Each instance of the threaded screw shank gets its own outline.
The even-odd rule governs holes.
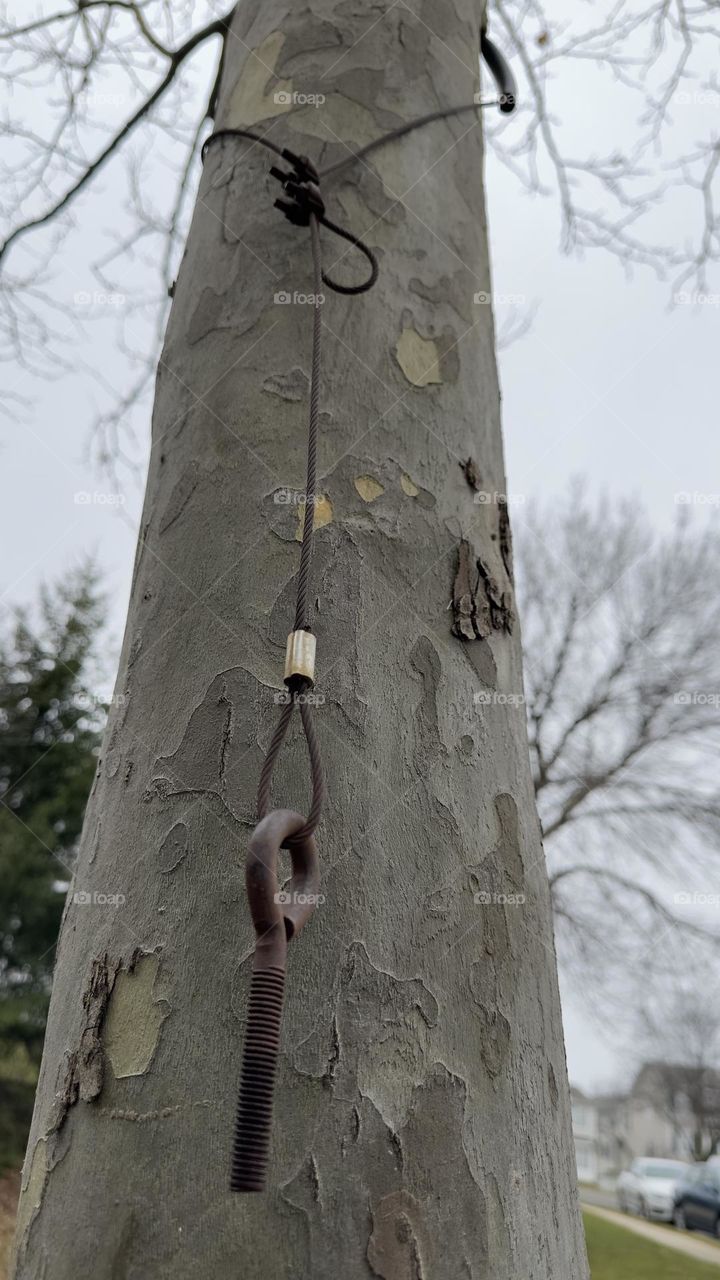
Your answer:
[[[264,1191],[270,1143],[275,1072],[279,1049],[285,974],[279,967],[252,971],[247,1023],[232,1155],[230,1190],[236,1192],[260,1192]]]

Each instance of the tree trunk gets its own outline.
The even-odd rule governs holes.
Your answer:
[[[325,190],[330,216],[368,238],[381,260],[376,289],[355,299],[326,294],[320,456],[321,491],[313,586],[319,693],[326,699],[316,714],[330,796],[318,835],[325,900],[290,949],[268,1194],[232,1196],[227,1178],[253,937],[244,892],[243,868],[261,762],[277,718],[285,639],[292,626],[300,512],[284,491],[303,487],[312,308],[298,299],[312,290],[309,233],[279,216],[266,151],[233,138],[210,148],[159,369],[147,492],[118,687],[61,935],[50,1019],[21,1201],[17,1273],[20,1280],[160,1280],[165,1277],[432,1280],[579,1280],[587,1274],[576,1196],[569,1104],[548,892],[528,761],[506,507],[483,497],[505,491],[491,307],[473,301],[489,285],[480,124],[470,115],[421,129],[356,165]],[[216,127],[262,123],[275,141],[328,163],[410,117],[470,99],[477,88],[479,10],[467,5],[379,6],[246,0],[228,39]],[[275,771],[274,804],[307,810],[309,793],[306,751],[296,723]],[[358,279],[365,263],[323,231],[325,264],[334,276]],[[291,95],[326,95],[321,106]]]

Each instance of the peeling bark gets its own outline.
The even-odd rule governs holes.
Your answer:
[[[102,1089],[105,1070],[105,1054],[102,1042],[102,1032],[109,1004],[119,967],[119,962],[111,963],[106,953],[101,959],[93,961],[88,985],[82,997],[83,1023],[78,1045],[67,1056],[61,1087],[58,1094],[57,1109],[52,1128],[57,1131],[61,1128],[69,1111],[78,1101],[89,1102],[98,1097]]]
[[[453,632],[458,638],[467,640],[486,639],[494,630],[512,633],[514,618],[510,592],[502,590],[487,564],[479,557],[473,557],[469,542],[463,538],[458,548],[457,565],[453,588],[452,604],[453,612]]]
[[[499,542],[502,559],[508,577],[512,582],[513,576],[513,566],[512,539],[509,512],[507,502],[503,499],[498,499],[498,512]]]
[[[480,472],[478,465],[472,457],[468,457],[465,461],[459,464],[471,489],[475,491],[480,491],[482,483]]]
[[[547,885],[521,715],[500,698],[476,708],[476,689],[521,689],[519,632],[512,620],[508,513],[473,501],[456,461],[476,457],[487,490],[506,493],[490,306],[479,317],[472,296],[488,284],[480,125],[465,118],[428,127],[373,155],[325,191],[330,215],[367,238],[380,259],[379,283],[366,297],[326,296],[318,474],[332,519],[316,530],[313,589],[318,650],[318,726],[330,796],[318,835],[324,902],[290,948],[269,1191],[263,1198],[230,1196],[226,1184],[253,940],[242,875],[262,757],[274,729],[298,566],[297,507],[277,495],[303,491],[310,345],[307,309],[273,302],[276,291],[308,293],[312,282],[308,234],[275,214],[265,152],[231,140],[209,149],[158,372],[152,454],[118,688],[77,861],[80,887],[126,899],[120,908],[67,904],[23,1191],[17,1280],[191,1280],[246,1276],[303,1280],[585,1280]],[[477,87],[479,8],[445,1],[381,9],[322,0],[300,6],[250,0],[236,8],[217,99],[217,127],[257,123],[280,144],[326,161],[433,106],[471,99]],[[304,744],[295,724],[279,758],[272,795],[277,806],[306,808],[309,780]],[[327,269],[351,281],[362,268],[324,233]],[[322,109],[275,100],[288,92],[326,94]]]

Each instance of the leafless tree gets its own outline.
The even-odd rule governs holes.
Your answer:
[[[613,956],[624,967],[630,954],[660,960],[669,935],[679,928],[706,939],[715,936],[712,927],[688,923],[685,907],[711,901],[720,851],[720,791],[717,778],[717,750],[720,739],[720,540],[711,525],[700,527],[681,515],[670,534],[655,536],[636,501],[602,500],[593,505],[577,483],[563,502],[552,507],[519,508],[515,521],[531,754],[561,944],[580,952],[597,968],[599,946],[603,947],[603,970]]]
[[[505,32],[508,50],[523,67],[525,93],[518,104],[523,128],[501,136],[496,151],[528,190],[539,193],[554,190],[560,198],[565,249],[608,249],[629,267],[645,264],[672,276],[677,291],[691,279],[699,290],[707,289],[709,264],[716,262],[720,245],[716,203],[720,137],[713,115],[720,104],[720,89],[716,69],[720,21],[715,0],[700,0],[694,5],[658,3],[654,0],[609,0],[588,6],[493,0],[497,26]],[[594,75],[606,89],[609,119],[614,119],[613,104],[625,110],[628,127],[606,133],[603,114],[596,119],[590,136],[578,139],[571,126]],[[666,242],[656,239],[656,213],[661,202],[666,203],[680,186],[686,197],[682,215],[687,236]],[[682,113],[694,110],[705,132],[691,148],[680,148],[673,128]],[[558,95],[555,76],[564,68],[563,97]],[[607,137],[606,153],[590,149]]]
[[[115,211],[116,234],[110,246],[90,237],[86,247],[101,295],[117,299],[117,307],[92,309],[93,328],[102,316],[120,319],[120,344],[135,371],[120,390],[102,373],[102,359],[85,357],[85,369],[97,382],[101,402],[97,438],[100,456],[133,464],[132,412],[149,388],[199,170],[198,146],[214,109],[219,72],[232,7],[224,0],[37,0],[31,9],[17,0],[0,20],[0,73],[6,89],[2,128],[9,141],[0,188],[4,285],[0,310],[0,357],[34,373],[56,376],[79,364],[78,346],[88,308],[70,304],[57,283],[58,250],[85,192],[97,189],[103,170],[126,157],[128,208]],[[527,190],[559,196],[565,249],[608,249],[629,266],[644,265],[672,275],[676,291],[690,281],[703,290],[719,251],[716,194],[720,141],[715,123],[720,92],[714,66],[720,23],[716,4],[703,0],[692,6],[617,0],[573,10],[568,4],[494,0],[490,23],[520,72],[520,110],[511,121],[490,126],[491,148]],[[609,106],[624,111],[622,133],[597,118],[591,139],[574,129],[578,96],[574,67],[586,87],[592,73],[607,92]],[[436,55],[452,62],[458,74],[458,96],[471,101],[479,68],[463,64],[445,33],[434,32]],[[684,234],[658,239],[657,210],[674,197]],[[677,119],[694,111],[700,137],[689,147],[678,139]],[[10,384],[2,400],[7,410],[17,413],[26,393]],[[409,0],[397,0],[410,22],[428,23]],[[526,321],[519,320],[504,338],[523,332]],[[592,150],[607,136],[606,154]]]
[[[659,1107],[688,1139],[688,1154],[696,1160],[704,1160],[716,1153],[720,1140],[720,1015],[714,1001],[708,998],[706,985],[684,976],[643,1007],[636,1024],[640,1042],[650,1059],[643,1068],[637,1083],[638,1092]]]
[[[75,293],[72,305],[57,288],[55,265],[61,243],[73,226],[79,200],[107,166],[124,156],[127,167],[127,207],[117,213],[122,228],[102,249],[94,241],[91,260],[98,293],[120,319],[120,343],[135,367],[135,377],[121,392],[107,383],[95,362],[84,365],[105,392],[109,411],[98,421],[102,458],[133,462],[132,451],[123,457],[130,411],[149,388],[167,315],[168,296],[187,231],[188,211],[197,182],[199,141],[212,112],[228,20],[235,6],[213,0],[68,0],[67,4],[39,3],[32,18],[18,4],[19,16],[0,19],[0,73],[6,89],[2,128],[9,141],[0,200],[3,235],[0,251],[4,285],[0,311],[0,359],[37,374],[54,376],[78,365],[78,350],[91,293]],[[140,316],[151,323],[133,327],[135,342],[128,338],[127,320]],[[21,398],[10,389],[5,404],[15,410]]]

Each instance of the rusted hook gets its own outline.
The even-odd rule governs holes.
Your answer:
[[[317,849],[313,835],[291,839],[307,822],[299,812],[275,809],[257,824],[249,845],[246,867],[246,887],[256,938],[232,1157],[230,1189],[239,1193],[264,1191],[271,1130],[274,1081],[279,1047],[288,942],[297,934],[317,906],[320,879]],[[281,891],[277,873],[279,854],[282,847],[290,849],[293,877]]]

